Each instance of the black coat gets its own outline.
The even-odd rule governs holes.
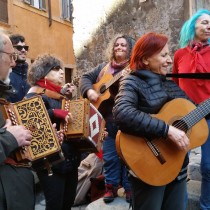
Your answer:
[[[25,61],[24,63],[17,63],[15,67],[12,70],[12,71],[9,76],[10,78],[10,85],[16,90],[15,94],[10,97],[9,100],[10,102],[14,103],[20,101],[24,98],[28,91],[30,87],[30,86],[27,82],[27,75],[28,65]]]

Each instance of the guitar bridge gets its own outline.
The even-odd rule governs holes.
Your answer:
[[[163,164],[167,161],[165,159],[157,147],[154,143],[151,143],[153,142],[146,139],[145,140],[148,146],[151,150],[152,152],[162,165]]]

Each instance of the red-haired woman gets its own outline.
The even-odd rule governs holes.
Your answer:
[[[189,140],[185,133],[173,126],[167,124],[162,120],[151,116],[151,114],[157,114],[164,104],[176,98],[187,98],[186,94],[179,88],[177,84],[170,80],[166,80],[165,76],[168,71],[168,67],[172,62],[169,52],[168,45],[168,38],[164,35],[151,32],[144,35],[138,40],[134,47],[131,57],[130,66],[133,72],[121,81],[118,95],[116,97],[113,112],[116,122],[122,132],[145,138],[150,140],[160,138],[165,138],[165,141],[171,141],[174,143],[174,147],[177,147],[182,150],[187,150],[189,147]],[[132,200],[133,210],[184,210],[184,203],[186,192],[186,180],[187,174],[188,156],[186,156],[181,170],[175,180],[168,184],[163,186],[154,186],[147,184],[135,176],[135,174],[131,172],[130,181],[131,179]]]

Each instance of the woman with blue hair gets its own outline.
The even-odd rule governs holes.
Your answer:
[[[198,73],[210,73],[210,10],[201,9],[194,14],[190,19],[185,22],[181,30],[180,37],[180,49],[175,52],[174,59],[173,73],[192,73],[196,75]],[[201,146],[202,157],[201,160],[201,165],[202,183],[201,187],[200,208],[202,210],[210,210],[210,157],[209,153],[210,147],[210,134],[205,144]],[[210,80],[178,78],[180,79],[174,79],[179,85],[194,102],[198,104],[210,97]],[[208,125],[210,129],[210,114],[206,117]]]

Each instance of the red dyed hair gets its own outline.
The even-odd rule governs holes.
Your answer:
[[[152,32],[149,33],[145,34],[140,38],[139,38],[134,47],[131,55],[130,64],[130,68],[134,71],[144,69],[146,69],[146,65],[143,62],[143,58],[148,58],[160,52],[164,47],[168,41],[168,37],[162,34],[159,34]]]

